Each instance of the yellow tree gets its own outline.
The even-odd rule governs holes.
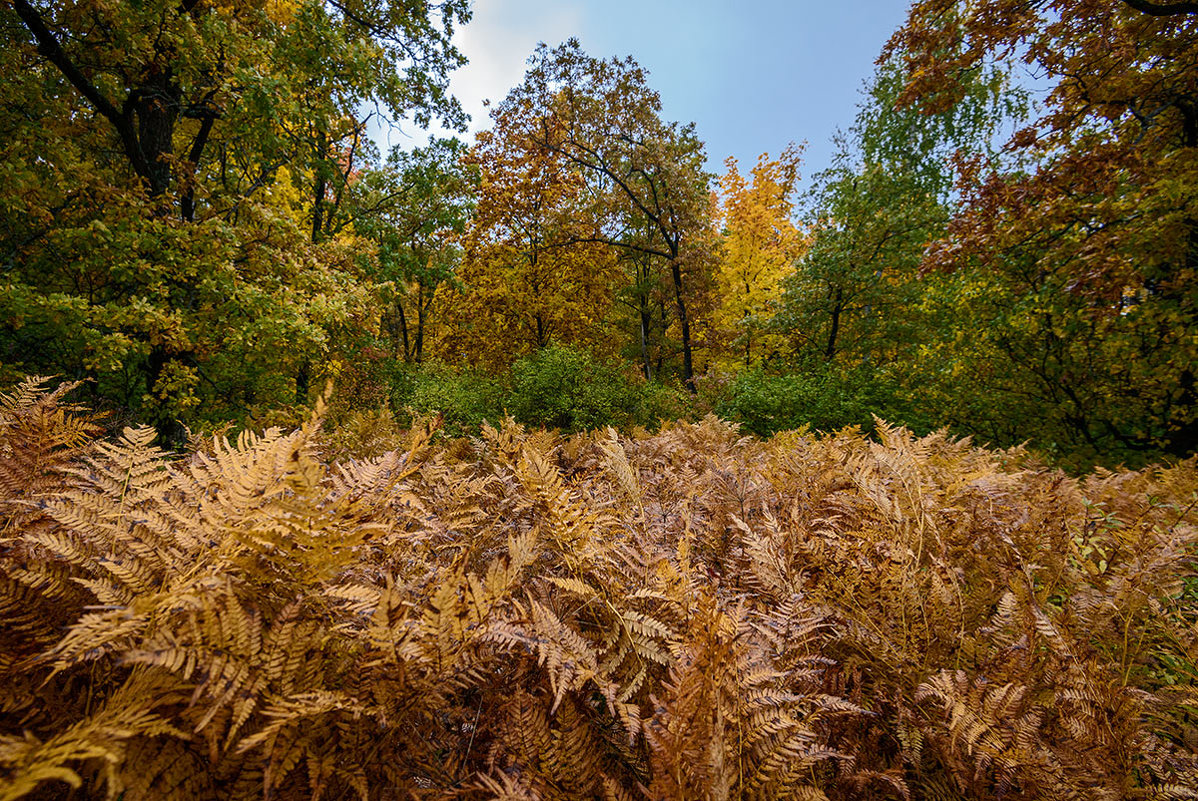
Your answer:
[[[732,352],[747,365],[771,352],[782,340],[766,332],[765,325],[782,293],[782,282],[806,246],[805,239],[791,220],[801,149],[792,144],[774,161],[764,152],[751,172],[751,179],[740,173],[736,159],[731,157],[726,160],[727,172],[720,181],[721,211],[724,233],[718,280],[720,299],[715,315],[715,327]]]
[[[506,105],[493,112],[494,129],[481,133],[470,159],[479,171],[480,185],[477,205],[465,238],[460,293],[445,296],[441,309],[444,325],[437,347],[442,356],[452,361],[463,360],[496,368],[555,342],[601,351],[612,347],[614,340],[605,326],[621,274],[613,251],[595,240],[595,222],[587,206],[587,188],[578,172],[557,154],[528,140],[519,121],[521,110]]]

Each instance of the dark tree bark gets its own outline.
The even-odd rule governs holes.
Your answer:
[[[404,362],[411,362],[411,350],[409,332],[409,328],[405,311],[401,302],[397,300],[395,303],[396,316],[398,320],[398,328],[399,338],[402,342],[403,351],[402,356]],[[393,326],[393,338],[395,338],[395,326]],[[396,355],[398,356],[398,347],[395,347]]]
[[[672,279],[675,292],[675,303],[681,331],[683,355],[683,376],[686,387],[692,394],[698,392],[694,379],[693,354],[690,325],[687,309],[683,294],[683,280],[680,263],[676,257],[670,261]]]
[[[1162,4],[1150,2],[1146,0],[1122,0],[1125,4],[1135,10],[1148,15],[1162,17],[1183,14],[1198,14],[1198,2],[1179,2]]]
[[[649,328],[651,320],[651,313],[643,298],[638,311],[640,323],[640,346],[642,361],[642,368],[645,379],[651,381],[653,377],[653,373],[648,345]]]
[[[415,340],[414,359],[416,364],[422,364],[424,336],[428,307],[431,303],[433,291],[429,292],[428,301],[425,300],[425,292],[423,283],[418,283],[417,292],[417,324]]]
[[[295,402],[300,405],[307,404],[310,390],[310,363],[305,359],[298,367],[295,380],[296,393]]]
[[[829,362],[833,360],[837,352],[837,348],[841,318],[844,310],[843,291],[842,287],[837,287],[834,293],[831,314],[831,323],[825,350],[825,359]]]

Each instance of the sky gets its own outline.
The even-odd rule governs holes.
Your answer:
[[[585,52],[596,57],[631,56],[649,72],[649,85],[661,95],[665,120],[695,123],[699,137],[706,142],[709,168],[722,173],[725,157],[735,156],[745,172],[763,151],[777,156],[790,142],[807,143],[802,174],[807,177],[831,164],[834,132],[852,125],[863,81],[873,74],[875,59],[892,32],[906,19],[907,0],[556,0],[475,0],[473,20],[456,33],[455,42],[471,63],[454,73],[450,88],[472,118],[471,133],[490,127],[484,100],[500,101],[522,78],[528,58],[540,41],[554,47],[572,36],[578,38]],[[408,125],[382,136],[381,146],[423,144],[428,134]]]

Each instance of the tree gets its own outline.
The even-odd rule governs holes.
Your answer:
[[[462,292],[444,298],[445,332],[438,349],[451,360],[467,352],[473,360],[499,369],[554,342],[589,349],[601,349],[613,339],[605,324],[618,276],[613,252],[596,240],[597,223],[587,202],[586,187],[577,171],[559,154],[537,145],[526,135],[527,109],[505,103],[492,112],[494,126],[481,134],[468,160],[480,175],[478,201],[465,236],[461,275]]]
[[[1198,339],[1194,335],[1198,301],[1198,105],[1193,88],[1198,77],[1198,19],[1189,3],[994,1],[965,5],[947,0],[925,0],[912,6],[907,25],[894,36],[889,49],[905,59],[908,79],[902,101],[925,110],[950,109],[962,97],[958,75],[987,59],[1019,56],[1054,85],[1040,118],[1014,135],[1008,147],[1029,165],[1025,170],[1000,170],[975,159],[962,162],[963,208],[925,260],[925,270],[958,271],[997,287],[988,295],[1009,301],[985,315],[978,309],[969,324],[987,335],[996,378],[986,389],[1019,408],[1021,396],[1054,421],[1056,438],[1088,449],[1090,457],[1146,457],[1158,450],[1181,456],[1198,448]]]
[[[694,391],[693,303],[705,304],[713,262],[713,245],[709,175],[705,172],[703,147],[692,127],[662,121],[660,97],[648,87],[645,73],[631,58],[602,60],[586,55],[575,38],[551,50],[543,45],[534,54],[523,82],[511,92],[499,110],[518,118],[525,138],[536,147],[556,155],[581,175],[601,212],[602,227],[575,241],[587,241],[657,257],[666,264],[673,287],[673,305],[681,340],[683,381]]]
[[[930,114],[895,107],[905,80],[900,63],[892,58],[880,64],[852,127],[840,139],[834,166],[816,176],[806,200],[806,221],[812,241],[788,281],[775,326],[790,337],[794,354],[802,363],[845,361],[849,366],[895,360],[919,343],[936,337],[931,320],[923,319],[918,307],[931,288],[918,274],[925,247],[943,232],[952,202],[952,157],[957,153],[986,153],[1003,122],[1023,109],[1022,94],[1008,86],[1001,71],[974,69],[962,87],[962,100],[950,109]]]
[[[722,218],[724,238],[719,270],[719,306],[715,323],[735,345],[747,367],[753,363],[755,344],[760,346],[756,354],[759,358],[776,348],[766,329],[782,290],[782,281],[792,270],[805,245],[804,239],[792,220],[793,201],[801,150],[792,144],[775,161],[762,153],[751,173],[751,182],[740,174],[736,159],[726,159],[727,172],[720,180]]]
[[[433,24],[428,3],[372,6],[353,0],[275,5],[269,13],[246,6],[213,7],[199,1],[104,4],[38,5],[30,0],[11,0],[11,9],[24,26],[38,53],[106,124],[131,169],[151,196],[163,195],[200,164],[215,126],[256,105],[276,99],[280,89],[313,101],[314,96],[303,91],[306,81],[322,78],[328,88],[318,96],[326,119],[330,105],[342,114],[352,110],[351,104],[377,99],[399,115],[414,110],[418,121],[427,120],[431,108],[448,107],[451,120],[462,114],[445,94],[446,70],[464,61],[448,41],[455,21],[469,19],[465,0],[441,3],[442,29]],[[184,217],[195,192],[186,186],[180,199]],[[303,109],[309,113],[319,110],[315,102]],[[278,70],[262,69],[267,64],[290,68]]]
[[[463,115],[446,94],[447,71],[463,61],[449,40],[455,23],[469,18],[466,0],[438,4],[335,2],[212,5],[194,0],[71,4],[14,0],[0,9],[5,45],[0,61],[13,86],[0,107],[0,126],[13,144],[4,157],[14,199],[4,205],[5,292],[0,347],[9,371],[55,372],[98,378],[97,390],[123,406],[146,405],[164,433],[179,437],[178,418],[194,418],[198,406],[233,410],[280,398],[281,379],[328,351],[331,332],[358,314],[351,247],[332,241],[329,206],[342,196],[360,153],[362,127],[358,109],[367,103],[423,121],[436,112],[455,123]],[[307,183],[309,237],[300,236],[300,221],[281,218],[264,196],[286,165],[290,179]]]
[[[641,230],[625,230],[621,239],[624,246],[618,249],[618,264],[626,281],[616,292],[616,313],[628,316],[623,329],[636,331],[633,337],[625,347],[626,352],[640,363],[642,374],[647,381],[662,376],[667,357],[676,355],[681,347],[668,337],[674,322],[670,312],[674,307],[674,286],[666,260],[654,253],[650,244],[654,238],[652,227],[647,221]]]
[[[468,148],[458,139],[432,139],[427,146],[407,151],[396,148],[381,169],[367,171],[353,188],[351,220],[357,233],[376,244],[370,273],[381,285],[381,297],[387,308],[381,315],[393,357],[419,364],[424,358],[426,338],[437,292],[443,285],[455,283],[462,256],[461,238],[473,211],[478,184],[477,169],[465,163]]]
[[[816,212],[810,222],[811,244],[788,280],[775,327],[785,332],[799,361],[846,361],[853,365],[893,357],[905,341],[911,341],[912,306],[918,296],[917,271],[924,244],[945,220],[944,208],[931,199],[913,192],[908,176],[892,173],[879,163],[850,167],[843,156],[839,166],[818,177],[812,200]]]

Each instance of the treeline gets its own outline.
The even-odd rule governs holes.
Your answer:
[[[919,3],[888,45],[831,169],[800,180],[800,148],[713,173],[695,128],[666,120],[646,74],[632,59],[595,59],[575,41],[540,49],[472,147],[452,138],[382,156],[367,133],[383,119],[463,124],[461,111],[445,90],[448,72],[462,60],[449,38],[469,17],[468,4],[260,3],[14,3],[0,10],[8,87],[0,101],[8,192],[0,201],[0,377],[9,383],[30,372],[88,379],[93,401],[154,422],[162,436],[181,443],[186,426],[292,419],[333,378],[346,407],[444,412],[464,425],[510,411],[533,423],[577,427],[719,412],[762,434],[799,426],[872,425],[873,414],[925,431],[945,426],[1001,446],[1026,441],[1065,464],[1137,462],[1192,453],[1198,443],[1195,316],[1198,299],[1198,118],[1195,14],[1169,6],[1116,2],[1055,7],[1001,0],[967,6],[946,0]],[[1020,58],[1053,90],[1037,103],[1011,79]]]

